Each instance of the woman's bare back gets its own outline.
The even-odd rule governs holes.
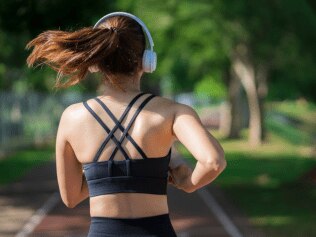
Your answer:
[[[145,153],[147,157],[152,159],[166,156],[175,139],[172,133],[172,128],[174,116],[172,109],[173,101],[157,96],[156,96],[143,109],[133,124],[128,133]],[[167,196],[162,195],[139,193],[117,193],[98,196],[90,198],[90,212],[91,216],[123,217],[132,218],[157,215],[161,214],[168,213]],[[73,114],[73,123],[69,125],[69,141],[78,160],[82,164],[91,162],[100,145],[107,136],[107,133],[93,117],[84,107],[82,103],[71,105]],[[101,96],[97,97],[107,106],[118,120],[135,93],[130,95],[125,95],[124,99],[118,100],[107,98]],[[102,120],[111,130],[116,125],[113,121],[102,108],[93,98],[86,102],[98,115]],[[122,146],[131,159],[142,159],[142,157],[128,139],[124,139]],[[116,146],[111,139],[100,156],[99,161],[108,160]],[[141,103],[148,95],[143,95],[134,105],[122,123],[124,129]],[[114,160],[123,160],[124,157],[119,150],[115,155]],[[114,135],[119,140],[122,134],[121,130],[117,129]]]

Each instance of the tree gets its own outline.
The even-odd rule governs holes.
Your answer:
[[[147,81],[149,87],[156,88],[161,85],[174,93],[185,91],[209,91],[212,96],[220,96],[227,92],[232,118],[227,130],[230,137],[238,137],[244,122],[249,120],[239,111],[244,111],[244,96],[247,100],[249,109],[250,139],[254,144],[260,144],[264,136],[264,101],[267,94],[269,99],[295,98],[303,96],[316,102],[316,95],[313,89],[316,85],[315,77],[316,73],[315,63],[316,51],[315,45],[316,31],[315,3],[311,1],[280,0],[236,1],[231,2],[219,0],[208,1],[204,0],[189,1],[171,0],[163,3],[153,0],[120,0],[113,2],[99,0],[91,2],[80,0],[74,7],[73,3],[59,0],[53,1],[32,1],[2,0],[0,5],[0,84],[2,88],[12,89],[18,80],[27,76],[30,88],[48,90],[52,76],[50,70],[45,71],[45,81],[38,71],[26,70],[24,64],[27,53],[24,48],[27,41],[43,30],[91,25],[105,13],[118,10],[134,13],[142,19],[149,28],[154,38],[156,51],[158,55],[158,69],[154,74],[144,76],[153,79]],[[16,17],[10,17],[17,13]]]
[[[295,91],[310,91],[302,86],[316,84],[312,79],[315,74],[315,70],[311,63],[316,59],[310,51],[310,47],[315,40],[315,30],[309,31],[316,27],[314,9],[305,1],[278,1],[274,0],[264,1],[249,1],[245,0],[230,2],[220,0],[208,1],[181,1],[173,0],[163,4],[152,1],[134,1],[134,10],[144,16],[154,20],[156,24],[151,25],[160,37],[167,40],[159,40],[160,45],[159,53],[164,59],[160,64],[159,75],[163,78],[171,79],[174,84],[174,92],[186,90],[191,91],[193,86],[198,84],[206,78],[212,78],[211,84],[219,78],[225,79],[226,71],[231,72],[226,84],[229,90],[232,116],[229,136],[238,137],[243,119],[235,115],[242,103],[238,102],[243,100],[235,99],[243,96],[240,84],[246,95],[250,112],[249,125],[249,138],[252,144],[260,144],[265,134],[263,125],[264,113],[264,101],[268,91],[268,81],[275,86],[291,76],[287,72],[289,68],[289,64],[302,59],[304,63],[300,67],[304,66],[309,73],[300,73],[298,66],[291,68],[298,77],[285,84],[292,84]],[[294,54],[289,61],[288,52],[284,50],[285,45],[287,50],[293,47],[298,50],[290,52]],[[275,87],[286,94],[287,90],[282,85]],[[274,74],[282,72],[284,76],[280,78]],[[308,97],[313,98],[310,92]],[[290,44],[286,41],[292,39]],[[303,83],[297,83],[300,79]],[[298,89],[297,84],[301,85]]]
[[[281,71],[287,75],[286,77],[290,78],[287,72],[289,67],[284,67],[289,60],[289,52],[293,53],[293,61],[304,60],[304,65],[308,69],[297,77],[285,84],[297,84],[298,81],[305,81],[301,84],[308,85],[314,83],[311,75],[316,75],[314,67],[307,63],[306,57],[311,60],[311,43],[316,37],[315,32],[316,22],[316,18],[307,2],[303,1],[299,2],[295,1],[244,1],[232,2],[228,7],[222,0],[215,3],[217,12],[221,12],[220,21],[225,22],[224,27],[227,27],[227,32],[233,43],[229,57],[232,68],[237,77],[231,77],[230,83],[236,84],[235,79],[239,79],[246,93],[250,110],[249,131],[249,135],[250,141],[254,144],[260,144],[265,134],[263,125],[264,111],[263,101],[268,91],[268,78],[276,71]],[[289,51],[283,51],[284,44],[291,38],[291,43],[288,48]],[[283,85],[277,87],[278,91],[284,91],[289,96],[287,91]],[[292,67],[296,73],[302,72],[299,68]],[[277,76],[272,79],[277,82],[282,81]],[[292,48],[297,49],[297,51],[290,50]],[[303,22],[308,22],[305,26]],[[298,92],[299,88],[294,88]],[[309,91],[304,89],[301,91]],[[237,129],[230,129],[233,131]]]

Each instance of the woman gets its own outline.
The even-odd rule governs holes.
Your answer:
[[[168,183],[186,192],[190,193],[210,183],[222,172],[226,165],[223,149],[216,140],[203,126],[195,111],[190,107],[152,94],[141,92],[140,81],[144,72],[154,72],[156,65],[156,56],[153,50],[153,41],[148,30],[142,21],[130,13],[116,12],[101,18],[94,27],[87,27],[74,32],[48,31],[42,33],[28,44],[27,48],[35,47],[27,60],[29,66],[39,63],[48,65],[58,72],[56,87],[66,87],[80,83],[89,72],[100,72],[103,76],[104,90],[103,94],[83,102],[71,105],[65,109],[61,117],[56,140],[56,154],[57,176],[61,197],[66,206],[72,208],[85,199],[90,197],[90,207],[91,223],[88,236],[156,236],[171,237],[176,235],[169,218],[166,187]],[[172,144],[178,140],[198,159],[193,171],[184,164],[177,165],[170,158]],[[69,77],[66,81],[61,82],[64,75]]]

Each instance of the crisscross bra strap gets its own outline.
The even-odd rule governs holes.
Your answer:
[[[125,159],[128,158],[128,155],[122,147],[114,135],[114,133],[117,128],[117,126],[116,126],[111,130],[107,127],[101,119],[91,108],[86,102],[83,102],[84,105],[87,109],[93,116],[97,121],[105,130],[108,134],[108,135],[99,148],[97,152],[94,157],[93,162],[97,162],[105,146],[110,139],[114,140],[113,141],[120,150],[125,158]],[[128,105],[125,110],[121,116],[119,120],[119,122],[122,122],[128,113],[131,108],[137,100],[140,97],[146,93],[141,93],[137,94],[131,101]]]
[[[124,118],[129,110],[130,110],[131,106],[126,110],[119,120],[117,120],[117,119],[110,110],[99,98],[95,98],[95,99],[107,113],[109,115],[116,125],[115,126],[111,131],[111,132],[109,135],[105,140],[100,148],[103,149],[104,147],[110,139],[110,135],[111,137],[117,129],[118,127],[123,133],[125,129],[121,123]],[[128,132],[126,135],[126,137],[133,145],[137,150],[139,153],[143,158],[147,158],[146,154],[143,151],[129,134]],[[138,96],[145,94],[146,93],[142,93]]]
[[[154,95],[150,95],[145,99],[137,109],[135,113],[131,119],[128,125],[125,129],[119,141],[120,146],[121,145],[127,134],[129,129],[130,129],[133,123],[141,111],[150,100],[156,96]],[[112,160],[114,157],[118,149],[119,149],[117,145],[116,147],[112,153],[112,154],[109,159],[110,160]],[[128,158],[129,160],[129,157]]]
[[[137,99],[146,93],[141,93],[136,95],[133,99],[128,105],[118,121],[113,114],[109,109],[102,101],[95,97],[95,99],[102,107],[108,114],[115,123],[115,125],[112,130],[107,127],[101,119],[91,108],[86,102],[82,102],[87,109],[104,129],[109,134],[106,138],[102,143],[94,157],[93,162],[97,162],[103,150],[111,138],[116,146],[116,147],[112,153],[109,160],[111,161],[114,157],[119,148],[125,159],[128,160],[130,159],[128,155],[121,145],[125,137],[131,141],[131,142],[142,156],[143,158],[147,158],[147,157],[140,147],[136,143],[128,133],[128,131],[132,125],[138,115],[144,107],[155,95],[151,95],[144,100],[136,111],[129,123],[125,129],[121,124],[124,119]],[[115,131],[119,128],[123,133],[119,141],[118,141],[114,135]],[[113,162],[108,162],[111,163]]]
[[[93,116],[97,121],[104,129],[109,135],[110,131],[110,130],[104,123],[100,118],[91,108],[87,103],[85,100],[83,103],[86,108]],[[120,144],[117,140],[115,136],[112,133],[111,139],[112,137],[113,142],[117,145],[123,154],[123,155],[128,157],[128,156],[125,151],[120,145]],[[93,160],[93,161],[97,161],[98,157],[97,156],[99,152],[98,152]]]
[[[96,162],[99,158],[102,153],[102,152],[109,140],[115,138],[114,134],[118,127],[122,130],[123,129],[124,130],[123,125],[122,127],[121,123],[125,118],[128,113],[134,104],[141,96],[145,94],[146,93],[141,93],[137,95],[136,95],[128,105],[119,119],[118,121],[113,114],[105,105],[102,101],[97,98],[95,98],[98,103],[102,102],[101,103],[103,109],[104,108],[105,110],[109,115],[115,123],[115,125],[112,130],[108,133],[108,135],[101,145],[96,154],[94,158],[94,162]],[[121,151],[124,150],[123,154],[125,159],[129,159],[129,157],[125,151],[122,147],[120,142],[117,143],[115,142],[116,145]]]

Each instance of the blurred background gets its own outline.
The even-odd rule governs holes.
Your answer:
[[[283,237],[316,236],[316,64],[316,2],[311,0],[241,0],[237,1],[217,0],[169,0],[165,1],[151,0],[84,1],[44,0],[0,0],[0,187],[5,188],[16,182],[31,169],[54,159],[54,141],[61,112],[69,105],[92,97],[103,91],[98,76],[91,75],[80,85],[58,91],[53,89],[56,73],[47,67],[27,69],[26,58],[30,52],[25,50],[26,43],[45,30],[75,30],[85,26],[92,26],[102,16],[113,11],[126,11],[135,14],[145,22],[152,34],[158,58],[158,66],[155,73],[145,75],[142,82],[142,89],[194,107],[204,124],[220,141],[226,151],[227,168],[214,183],[229,197],[232,204],[245,214],[253,227],[259,229],[268,236]],[[177,148],[186,159],[194,165],[194,158],[178,143]],[[5,198],[6,192],[2,190],[0,198]]]

